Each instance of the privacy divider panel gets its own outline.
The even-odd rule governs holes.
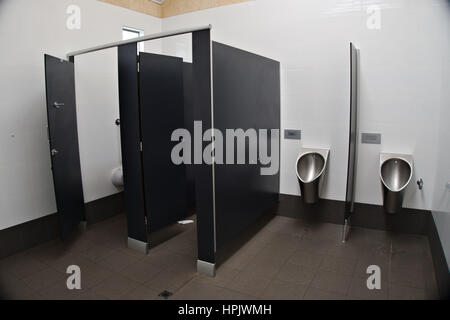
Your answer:
[[[219,129],[225,136],[225,130],[240,128],[244,130],[251,129],[280,129],[280,66],[279,62],[222,44],[213,41],[213,47],[214,121],[214,128]],[[277,202],[279,191],[279,171],[274,175],[260,175],[261,164],[249,164],[248,157],[248,151],[256,146],[249,145],[247,139],[246,146],[246,164],[223,165],[215,164],[215,201],[216,245],[218,250],[228,241],[236,236],[263,215],[273,209]],[[270,139],[279,139],[279,135],[268,139],[268,146],[269,154],[280,150],[270,150]],[[237,144],[235,138],[235,164]],[[224,160],[227,154],[224,149]]]
[[[190,133],[192,138],[194,135],[194,117],[193,94],[193,67],[192,63],[183,62],[183,80],[184,102],[184,126]],[[187,200],[188,208],[190,209],[195,207],[195,193],[194,172],[194,168],[192,164],[186,164],[186,172]],[[192,149],[191,147],[191,154],[193,154]]]
[[[141,100],[141,127],[144,185],[145,200],[146,206],[148,231],[153,232],[185,218],[187,214],[186,189],[186,174],[185,165],[175,165],[171,158],[171,151],[176,142],[171,141],[172,132],[179,128],[184,128],[183,58],[146,53],[141,52],[139,59],[140,96]]]
[[[74,67],[73,62],[66,61],[45,54],[45,75],[48,123],[48,135],[49,143],[55,194],[60,228],[62,237],[66,239],[79,224],[81,220],[85,220],[84,202],[78,141],[75,90]]]
[[[346,197],[345,206],[345,219],[349,217],[353,213],[354,199],[354,189],[356,170],[357,135],[357,81],[358,81],[357,74],[357,57],[358,53],[356,48],[353,43],[350,43],[350,104],[349,139],[348,164]]]
[[[145,208],[143,184],[143,173],[140,148],[140,121],[139,98],[139,89],[137,65],[138,59],[136,42],[131,44],[123,45],[118,47],[118,65],[119,87],[120,121],[123,175],[124,181],[124,198],[127,217],[128,233],[128,237],[143,242],[147,243],[147,232],[145,220]]]
[[[213,176],[214,166],[209,165],[203,163],[194,166],[195,191],[196,195],[197,231],[198,253],[198,260],[210,263],[215,263],[215,229],[214,206],[214,193]],[[212,128],[212,122],[211,65],[211,49],[210,30],[192,32],[193,64],[193,76],[194,120],[202,121],[203,131]],[[207,142],[203,142],[202,145],[194,146],[194,148],[201,148],[207,145]]]

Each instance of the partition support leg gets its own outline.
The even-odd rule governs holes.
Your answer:
[[[148,254],[149,248],[149,246],[147,242],[145,242],[128,237],[128,248],[145,254]]]
[[[346,243],[348,230],[348,218],[347,218],[344,220],[344,224],[342,228],[343,232],[342,230],[342,243]]]
[[[79,227],[82,232],[85,232],[87,229],[87,222],[86,220],[83,220],[80,222],[80,226]]]
[[[211,277],[215,277],[215,272],[216,270],[215,263],[210,263],[205,261],[199,260],[197,260],[197,272]]]

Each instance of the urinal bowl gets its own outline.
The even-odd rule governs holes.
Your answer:
[[[383,204],[386,212],[392,214],[400,211],[402,207],[405,190],[411,179],[413,171],[412,166],[412,157],[403,155],[403,156],[396,155],[388,156],[384,155],[381,160],[380,173],[383,189]]]
[[[326,166],[328,153],[328,150],[318,149],[308,149],[303,151],[298,158],[296,164],[296,172],[300,187],[302,198],[305,203],[311,204],[315,203],[319,200],[320,186],[320,181]]]

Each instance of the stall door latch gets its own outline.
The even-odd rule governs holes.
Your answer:
[[[52,149],[51,152],[51,154],[53,157],[57,155],[59,152],[57,149]]]

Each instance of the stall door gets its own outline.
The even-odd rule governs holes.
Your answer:
[[[65,238],[76,228],[84,217],[84,203],[78,141],[75,95],[74,76],[74,64],[45,54],[45,71],[49,143],[53,177],[55,194],[61,232],[62,237]]]
[[[186,217],[187,213],[186,186],[186,171],[184,165],[174,165],[171,159],[171,153],[173,146],[178,142],[171,142],[171,134],[175,129],[184,127],[183,62],[181,58],[145,53],[140,53],[139,77],[140,81],[141,115],[141,121],[144,186],[148,228],[150,233]]]

